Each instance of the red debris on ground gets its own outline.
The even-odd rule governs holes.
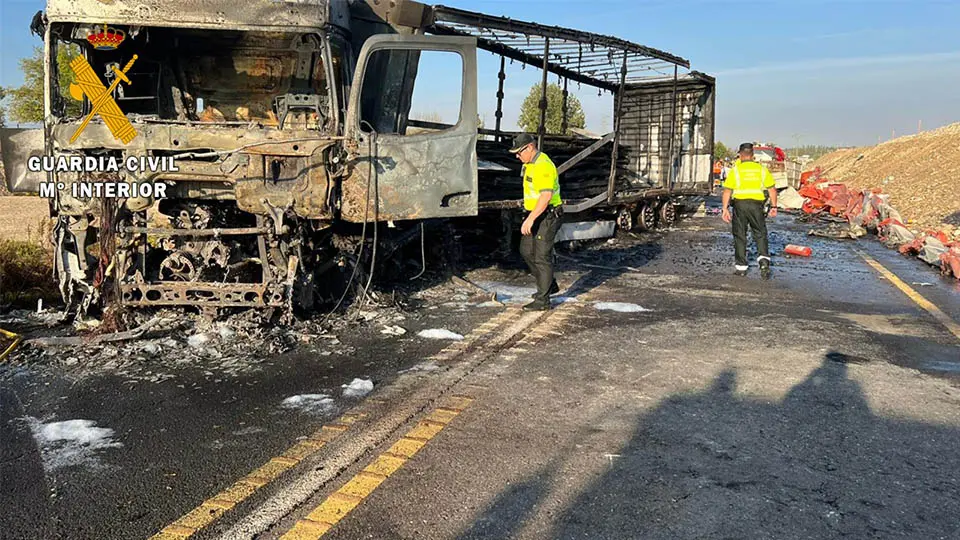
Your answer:
[[[904,255],[919,255],[928,238],[933,238],[945,245],[950,245],[950,240],[944,232],[938,231],[928,230],[916,236],[913,241],[902,245],[899,248],[899,252]]]
[[[956,279],[960,280],[960,242],[953,242],[948,251],[940,255],[941,270],[944,275],[953,275]]]
[[[890,203],[911,220],[911,224],[922,228],[953,229],[960,227],[960,190],[957,185],[960,171],[960,122],[941,128],[899,138],[869,147],[839,149],[818,159],[810,168],[819,167],[834,182],[847,184],[852,192],[875,187],[882,187],[885,194],[890,195]]]
[[[909,230],[900,214],[889,203],[889,197],[878,188],[860,191],[850,190],[846,184],[832,182],[824,176],[820,167],[802,174],[800,188],[796,193],[805,199],[801,208],[802,212],[815,216],[832,216],[832,221],[845,220],[849,229],[838,233],[831,231],[819,235],[842,238],[862,236],[867,229],[876,230],[881,242],[905,255],[915,255],[929,264],[939,267],[944,275],[952,275],[960,280],[960,241],[953,241],[945,231],[929,230],[917,234]],[[817,234],[817,230],[810,233]]]
[[[790,244],[784,247],[784,253],[797,256],[808,257],[812,255],[812,249],[808,246],[801,246]]]

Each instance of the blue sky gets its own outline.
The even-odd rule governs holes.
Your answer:
[[[743,140],[769,140],[784,144],[871,144],[917,130],[918,120],[926,130],[960,120],[960,2],[921,0],[793,0],[743,1],[707,0],[444,0],[447,5],[498,15],[613,35],[668,51],[690,60],[692,68],[717,76],[717,138],[731,145]],[[16,62],[40,41],[28,33],[29,18],[45,3],[38,0],[0,0],[0,85],[17,85],[21,77]],[[520,101],[538,78],[535,69],[520,70],[516,64],[508,73],[505,127],[514,128]],[[498,61],[485,53],[480,60],[480,112],[492,127]],[[612,99],[585,88],[578,93],[587,114],[588,128],[600,131],[610,128]],[[439,94],[434,105],[441,108],[454,106]]]

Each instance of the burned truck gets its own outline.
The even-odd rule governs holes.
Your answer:
[[[423,232],[421,222],[515,209],[520,189],[501,179],[505,168],[517,182],[512,156],[504,156],[511,133],[501,130],[502,68],[495,130],[478,129],[477,48],[540,68],[568,80],[597,85],[617,94],[615,131],[597,140],[564,140],[539,132],[544,149],[556,143],[579,149],[560,170],[581,184],[563,184],[574,196],[571,211],[637,212],[644,200],[666,201],[691,194],[708,191],[713,132],[712,79],[696,74],[677,77],[677,67],[690,67],[683,59],[613,38],[541,26],[408,1],[274,0],[235,2],[228,0],[48,0],[46,11],[37,14],[31,28],[44,39],[44,123],[40,133],[6,131],[0,137],[8,183],[14,192],[48,192],[54,224],[55,274],[70,312],[85,313],[93,306],[192,306],[212,310],[231,308],[310,309],[330,281],[360,274],[368,284],[374,263]],[[417,73],[426,52],[442,53],[460,85],[455,122],[435,125],[411,117],[411,97],[418,82]],[[28,154],[50,158],[98,158],[94,161],[170,163],[170,167],[24,168]],[[561,45],[539,56],[498,35],[530,41],[532,37]],[[71,50],[70,67],[77,80],[68,88],[59,78],[58,51]],[[130,184],[125,197],[98,196],[89,186]],[[630,69],[667,73],[647,81],[631,80]],[[592,154],[609,166],[582,172]],[[80,115],[70,115],[65,103],[72,98],[82,103]],[[574,65],[572,44],[580,47],[579,65]],[[610,143],[610,156],[596,153]]]

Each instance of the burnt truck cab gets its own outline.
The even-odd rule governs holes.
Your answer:
[[[21,168],[8,181],[16,191],[49,193],[54,218],[55,270],[67,306],[83,313],[106,294],[119,303],[132,306],[279,307],[311,303],[314,280],[337,262],[336,235],[349,224],[477,215],[477,111],[476,39],[468,37],[431,37],[416,34],[417,10],[382,15],[366,5],[339,0],[255,1],[195,0],[48,0],[46,11],[34,20],[33,30],[43,35],[45,67],[43,155],[54,158],[49,169],[37,173]],[[443,131],[407,133],[408,100],[421,51],[453,52],[461,59],[463,90],[459,124]],[[165,167],[79,171],[52,165],[57,157],[112,158],[115,162],[154,163]],[[25,161],[24,134],[4,137],[4,163]],[[134,189],[125,197],[106,197],[90,188],[99,184],[149,185],[160,189]],[[77,82],[72,88],[59,79],[67,60]],[[80,114],[70,114],[69,100],[80,99]]]

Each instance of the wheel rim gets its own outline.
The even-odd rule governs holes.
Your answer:
[[[663,205],[661,209],[661,219],[665,224],[669,224],[674,222],[676,218],[676,208],[672,203],[668,202]]]
[[[624,231],[631,231],[634,225],[633,221],[633,217],[631,212],[628,208],[624,207],[619,210],[616,222],[618,229]]]
[[[641,208],[638,216],[641,227],[645,230],[653,228],[656,216],[654,207],[649,204],[644,204]]]

